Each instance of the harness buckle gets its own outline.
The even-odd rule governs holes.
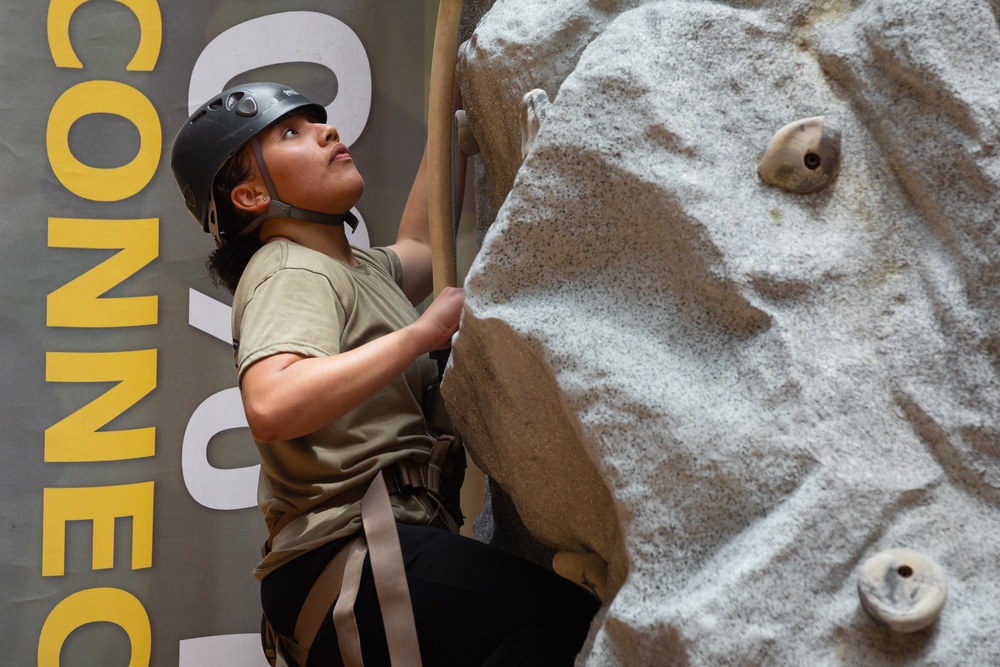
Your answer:
[[[408,472],[403,462],[398,462],[390,467],[392,477],[396,487],[396,492],[401,495],[411,495],[414,491],[414,487],[407,473]]]

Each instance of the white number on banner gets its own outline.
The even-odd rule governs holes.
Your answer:
[[[371,105],[372,81],[368,56],[359,38],[346,24],[326,14],[300,11],[276,14],[247,21],[220,34],[202,51],[193,69],[189,91],[189,114],[193,112],[213,95],[219,93],[232,78],[247,71],[275,64],[299,62],[314,63],[327,67],[337,77],[338,89],[335,99],[326,107],[330,120],[336,125],[342,141],[349,146],[360,136],[367,122]]]
[[[216,434],[232,429],[248,427],[238,388],[234,387],[214,394],[200,404],[190,418],[184,434],[182,448],[182,472],[186,488],[193,499],[200,504],[211,509],[224,510],[242,509],[256,505],[256,486],[260,465],[231,469],[219,469],[210,464],[207,456],[209,443]],[[223,341],[231,348],[230,307],[192,289],[189,293],[189,324]]]
[[[261,645],[261,637],[259,633],[215,636],[183,640],[180,641],[179,667],[217,667],[224,665],[231,667],[268,667],[268,663],[264,656]]]
[[[221,91],[232,78],[244,72],[274,64],[297,62],[315,63],[327,67],[337,78],[338,90],[334,101],[326,107],[329,117],[334,120],[344,143],[350,146],[365,129],[371,105],[371,70],[367,54],[359,38],[346,24],[329,15],[312,12],[287,12],[253,19],[228,29],[209,43],[200,55],[193,69],[189,89],[189,111],[193,111],[213,95]],[[220,510],[242,509],[256,505],[256,488],[259,465],[233,469],[217,469],[208,462],[207,453],[210,439],[223,431],[247,426],[237,388],[214,394],[201,404],[189,420],[182,447],[182,468],[185,484],[192,498],[205,507]],[[191,289],[189,307],[189,324],[231,345],[230,307]],[[369,247],[370,240],[363,218],[356,208],[351,210],[360,220],[355,232],[348,231],[349,240],[354,246]]]
[[[335,99],[326,108],[344,143],[349,146],[360,136],[366,125],[371,105],[371,71],[366,51],[357,35],[342,22],[328,15],[312,12],[286,12],[247,21],[220,34],[201,53],[192,71],[189,89],[189,113],[222,90],[231,79],[245,72],[275,64],[298,62],[315,63],[326,67],[336,76],[338,87]],[[238,389],[234,387],[214,394],[201,403],[189,420],[182,444],[182,469],[185,485],[192,498],[201,505],[215,510],[234,510],[255,506],[259,465],[230,469],[219,469],[211,465],[207,457],[209,443],[215,435],[227,430],[247,427]],[[246,667],[266,667],[257,633],[194,638],[180,641],[179,667],[208,667],[222,664]],[[230,307],[194,290],[189,290],[189,324],[231,346]],[[360,222],[354,232],[348,231],[348,239],[354,246],[369,247],[369,235],[362,217],[356,209],[351,209]]]
[[[222,90],[231,79],[247,71],[276,64],[302,62],[318,64],[327,68],[336,76],[338,87],[336,97],[326,108],[329,120],[336,126],[342,142],[350,147],[365,129],[371,106],[372,92],[371,69],[366,50],[358,37],[346,24],[331,16],[315,12],[299,11],[281,13],[253,19],[228,29],[210,42],[199,56],[192,71],[188,99],[189,113],[193,113],[200,105]],[[363,218],[355,208],[351,210],[358,219],[357,229],[347,235],[353,245],[368,247],[369,235]]]

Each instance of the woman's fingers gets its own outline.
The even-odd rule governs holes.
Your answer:
[[[433,335],[432,339],[433,349],[437,349],[448,346],[453,335],[458,330],[464,301],[464,293],[462,289],[453,287],[445,287],[430,305],[421,318],[432,328]]]

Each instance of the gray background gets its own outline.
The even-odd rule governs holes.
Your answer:
[[[152,665],[177,665],[179,640],[195,637],[256,632],[259,625],[257,586],[251,575],[265,531],[257,508],[223,512],[203,508],[188,496],[181,474],[180,451],[185,426],[196,407],[209,396],[235,384],[231,352],[225,344],[188,325],[188,291],[193,288],[229,304],[229,295],[211,284],[202,267],[213,241],[196,227],[183,206],[169,168],[170,144],[186,113],[190,72],[201,50],[218,34],[246,20],[274,13],[305,10],[325,13],[344,21],[363,41],[372,68],[373,98],[367,128],[351,149],[368,186],[360,205],[374,245],[391,241],[425,140],[425,87],[436,2],[370,2],[262,0],[205,3],[183,0],[161,4],[164,40],[152,72],[125,72],[139,38],[138,21],[127,7],[110,0],[92,0],[76,10],[70,34],[84,69],[57,69],[48,50],[47,3],[20,1],[0,4],[0,186],[4,204],[0,212],[0,259],[4,288],[0,297],[0,423],[4,424],[0,460],[0,642],[4,665],[36,665],[40,629],[54,607],[74,592],[97,587],[121,588],[143,604],[152,625]],[[100,79],[123,82],[142,92],[155,106],[162,126],[163,148],[156,176],[140,193],[117,203],[88,202],[66,190],[49,167],[45,141],[48,115],[59,96],[77,83]],[[156,456],[128,461],[97,463],[44,463],[43,431],[107,390],[109,385],[46,383],[46,353],[153,349],[158,353],[156,389],[105,428],[156,427]],[[159,258],[109,292],[109,296],[158,295],[159,315],[156,326],[100,329],[47,328],[46,295],[110,256],[113,251],[47,248],[48,218],[159,218]],[[131,520],[117,520],[114,569],[91,571],[91,524],[81,521],[68,525],[64,577],[41,575],[43,492],[45,488],[119,485],[147,481],[155,482],[153,565],[149,569],[131,570]],[[101,113],[80,119],[71,130],[70,144],[78,159],[93,166],[111,167],[128,163],[139,149],[139,132],[125,119]],[[126,633],[113,624],[95,623],[76,630],[63,645],[60,665],[128,665],[129,643]],[[237,79],[279,79],[326,104],[332,99],[333,77],[315,65],[295,64],[253,71]],[[248,432],[239,429],[216,437],[210,449],[213,466],[242,467],[257,462]]]

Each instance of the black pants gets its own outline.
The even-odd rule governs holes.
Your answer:
[[[597,600],[572,583],[554,573],[473,540],[432,527],[399,525],[399,533],[423,662],[428,667],[466,667],[571,666],[584,641],[599,604]],[[299,557],[267,576],[260,585],[263,609],[277,631],[291,637],[300,608],[316,578],[332,557],[352,538],[344,539]],[[389,666],[389,657],[369,561],[366,557],[355,609],[365,667]],[[309,667],[343,666],[331,617],[328,613],[310,652]]]

